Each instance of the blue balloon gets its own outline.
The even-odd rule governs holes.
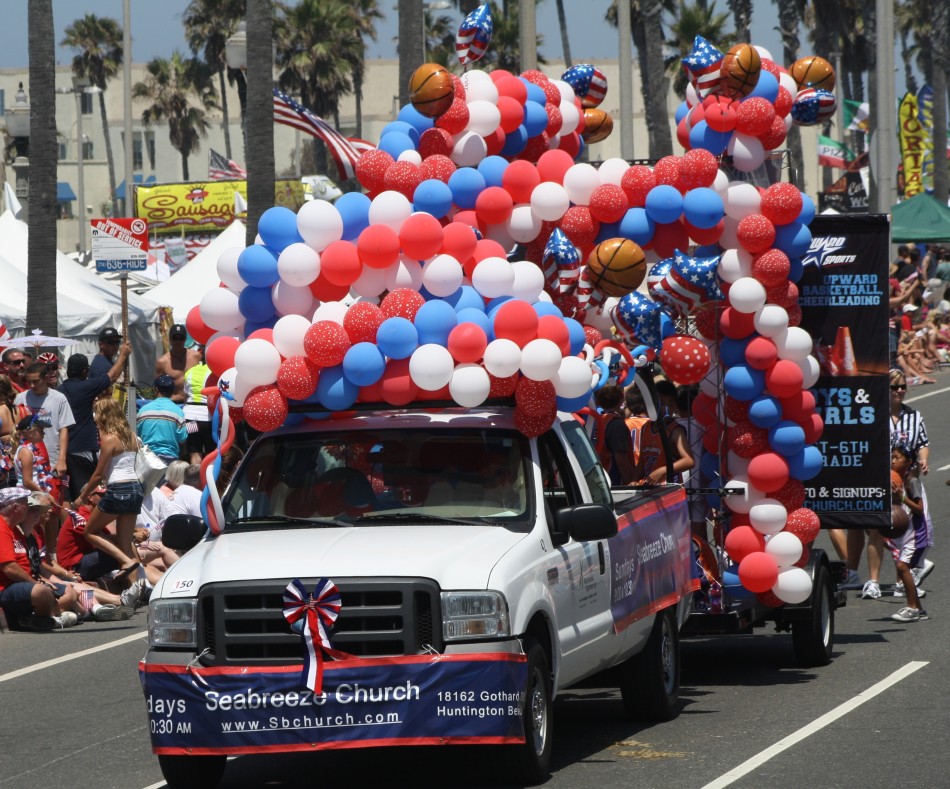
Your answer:
[[[539,104],[543,107],[546,103],[547,99],[543,89],[538,85],[529,81],[523,77],[518,77],[526,87],[527,91],[527,100]]]
[[[512,296],[504,295],[489,300],[485,307],[485,311],[492,320],[494,320],[494,314],[503,304],[512,299]]]
[[[325,408],[332,411],[346,410],[355,402],[359,394],[359,387],[345,378],[342,365],[338,365],[321,370],[317,385],[316,394],[321,405]]]
[[[798,222],[793,222],[786,225],[775,226],[776,233],[773,247],[780,249],[790,258],[803,256],[807,253],[811,245],[812,235],[808,227]]]
[[[720,457],[717,453],[704,452],[700,461],[700,472],[708,479],[712,478],[714,475],[718,475],[720,466]]]
[[[769,428],[779,423],[782,416],[782,410],[780,402],[775,398],[770,395],[764,394],[754,398],[750,404],[748,415],[749,421],[756,426],[762,428]]]
[[[721,132],[707,125],[703,137],[703,143],[701,147],[707,150],[717,156],[722,155],[726,150],[733,135],[733,131],[727,131]]]
[[[356,241],[359,235],[369,224],[368,214],[371,202],[368,196],[360,192],[349,192],[342,195],[335,201],[334,205],[340,214],[343,221],[343,240]]]
[[[727,337],[723,337],[720,342],[719,357],[721,362],[728,367],[744,364],[746,360],[744,355],[751,338],[735,339]]]
[[[448,303],[458,312],[463,309],[470,308],[476,309],[484,312],[485,308],[485,302],[481,295],[470,285],[463,285],[454,293],[444,299]]]
[[[270,287],[258,287],[248,286],[243,289],[239,295],[239,308],[243,316],[249,321],[257,323],[262,323],[274,317],[276,310],[272,301]]]
[[[549,120],[544,105],[530,101],[524,105],[524,116],[523,125],[527,133],[529,138],[536,136],[544,132],[547,127]]]
[[[771,103],[774,103],[778,95],[779,85],[778,79],[771,73],[763,69],[760,72],[759,78],[753,89],[745,98],[760,97],[765,99]]]
[[[381,352],[391,359],[404,359],[409,357],[418,346],[418,332],[412,322],[403,317],[392,317],[383,321],[377,332],[377,344]]]
[[[769,430],[769,443],[773,450],[787,458],[796,454],[805,447],[805,433],[803,429],[798,423],[788,420],[784,420],[779,422]]]
[[[396,120],[407,123],[414,128],[419,135],[434,126],[434,119],[428,117],[419,112],[412,104],[406,104],[400,110]]]
[[[722,577],[722,584],[723,590],[730,598],[737,599],[751,598],[755,594],[742,586],[738,573],[738,565],[733,565],[732,567],[725,570]]]
[[[413,194],[413,207],[414,211],[427,213],[439,219],[443,218],[451,210],[453,199],[452,191],[448,185],[439,179],[428,179],[421,182],[416,188]]]
[[[620,237],[628,238],[642,246],[652,241],[655,228],[655,223],[643,208],[636,207],[628,210],[620,222]]]
[[[506,135],[504,144],[500,153],[504,156],[515,156],[523,151],[527,144],[529,135],[523,123],[514,131]]]
[[[570,355],[575,355],[581,352],[586,342],[586,336],[583,325],[573,318],[564,318],[564,322],[569,332],[569,351]]]
[[[599,230],[595,239],[595,244],[605,240],[621,237],[620,228],[620,221],[608,223],[606,222],[601,222]]]
[[[475,168],[467,167],[460,167],[449,177],[448,186],[452,192],[454,204],[461,210],[474,209],[477,197],[486,187],[485,179]]]
[[[710,257],[722,254],[722,248],[717,245],[719,244],[711,244],[705,245],[698,246],[694,249],[693,256],[698,258],[701,257]]]
[[[306,417],[305,413],[288,413],[284,420],[283,427],[293,427],[303,423]]]
[[[494,339],[493,327],[492,322],[488,315],[481,310],[476,308],[464,308],[457,313],[458,324],[467,323],[473,323],[479,326],[485,333],[489,341]],[[445,341],[441,344],[446,345]]]
[[[280,278],[277,266],[277,258],[272,251],[258,244],[254,244],[244,249],[239,256],[237,266],[239,275],[250,286],[263,288],[273,286]]]
[[[665,339],[676,334],[677,329],[669,315],[665,311],[661,311],[659,317],[660,334],[661,339]]]
[[[738,400],[749,401],[761,394],[764,388],[765,379],[764,372],[744,364],[740,364],[731,367],[727,370],[723,379],[723,387],[727,393]]]
[[[423,345],[432,343],[445,346],[449,334],[459,321],[457,314],[451,304],[439,299],[434,299],[421,306],[415,316],[413,323],[418,334],[418,344]]]
[[[389,123],[384,126],[380,134],[380,139],[392,133],[402,133],[407,135],[412,141],[414,146],[418,146],[420,135],[419,131],[412,125],[407,122],[397,120]]]
[[[268,319],[261,321],[255,321],[247,320],[244,325],[243,330],[244,337],[248,337],[256,331],[262,329],[272,329],[278,320],[276,313]]]
[[[405,132],[394,130],[379,139],[377,147],[382,150],[390,154],[394,159],[398,159],[401,154],[409,150],[416,150],[416,146],[411,137]]]
[[[297,217],[295,212],[288,208],[281,206],[276,206],[268,209],[261,215],[258,225],[258,232],[267,247],[279,254],[284,248],[294,243],[302,243],[303,239],[300,235],[297,228]]]
[[[539,318],[549,315],[563,318],[563,314],[557,306],[550,302],[540,300],[533,303],[532,306]]]
[[[803,206],[798,218],[797,221],[808,226],[814,218],[816,213],[816,206],[812,198],[806,194],[802,193]]]
[[[477,167],[478,172],[484,177],[487,186],[494,186],[501,187],[504,173],[510,163],[501,156],[494,155],[487,157],[480,162]]]
[[[678,125],[681,120],[688,114],[690,108],[685,100],[680,103],[675,111],[674,118],[676,124]]]
[[[345,354],[342,364],[343,373],[347,380],[357,386],[368,386],[377,382],[382,376],[385,370],[386,360],[376,344],[369,342],[360,342],[350,347]]]
[[[708,123],[704,120],[699,120],[690,127],[688,136],[689,142],[691,148],[705,148],[704,141],[704,136],[708,128]]]
[[[665,224],[675,222],[683,213],[683,197],[679,190],[672,186],[663,183],[652,188],[647,195],[645,205],[646,214],[655,222]]]
[[[823,464],[823,457],[821,451],[814,445],[807,445],[799,452],[788,458],[790,476],[801,481],[805,481],[813,478],[821,471]]]
[[[574,398],[565,398],[560,396],[556,396],[556,406],[559,411],[570,412],[575,412],[589,405],[591,397],[591,392],[585,394]]]
[[[683,211],[686,221],[697,228],[706,229],[714,227],[724,216],[724,204],[722,198],[715,190],[708,188],[693,188],[688,191],[684,197],[683,204]]]
[[[789,280],[796,283],[800,280],[804,272],[804,268],[802,260],[800,257],[790,257],[790,269],[788,277]]]

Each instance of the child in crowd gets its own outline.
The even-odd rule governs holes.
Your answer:
[[[907,605],[890,617],[897,622],[911,622],[929,619],[927,612],[921,608],[919,597],[910,566],[916,550],[916,533],[913,521],[915,516],[923,516],[922,489],[919,479],[909,472],[916,461],[916,452],[908,445],[900,443],[892,447],[891,456],[892,469],[900,476],[903,486],[903,492],[898,491],[895,480],[894,489],[900,497],[900,501],[891,505],[903,507],[909,515],[909,525],[903,536],[887,540],[886,543],[894,558],[899,581],[903,584],[907,599]]]
[[[663,420],[669,437],[669,442],[674,458],[672,466],[674,481],[681,482],[683,473],[693,468],[696,461],[689,445],[686,429],[677,420],[680,415],[676,387],[669,381],[661,380],[656,383],[660,412],[659,418]],[[641,484],[658,485],[666,483],[667,475],[667,460],[663,447],[659,425],[645,419],[638,431],[638,437],[634,442],[639,452],[638,459],[642,469],[643,480]]]
[[[17,425],[18,447],[14,458],[15,470],[21,485],[29,490],[39,492],[49,492],[52,486],[51,466],[47,448],[44,442],[44,429],[50,426],[49,422],[31,416],[23,418]]]

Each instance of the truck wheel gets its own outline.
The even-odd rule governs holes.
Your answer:
[[[643,650],[622,664],[620,689],[626,712],[633,720],[664,721],[672,720],[678,713],[678,699],[680,683],[680,650],[679,637],[673,614],[669,609],[657,614],[651,633]]]
[[[809,667],[823,666],[830,663],[834,644],[834,611],[832,583],[828,569],[820,565],[815,576],[810,614],[809,618],[792,622],[792,634],[793,646],[797,660],[802,666]]]
[[[228,758],[223,755],[189,756],[159,755],[158,758],[161,771],[170,789],[212,789],[218,785],[223,775]]]
[[[551,685],[552,681],[550,663],[546,652],[536,640],[529,637],[524,639],[524,647],[527,658],[527,677],[522,715],[525,743],[508,747],[512,771],[520,782],[528,785],[541,783],[548,778],[552,750],[553,718]]]

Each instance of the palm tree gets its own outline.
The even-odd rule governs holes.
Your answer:
[[[437,63],[452,71],[460,71],[461,67],[458,60],[455,47],[456,27],[452,17],[445,15],[434,15],[427,9],[425,13],[426,51],[426,62]]]
[[[248,207],[246,233],[246,242],[249,247],[256,238],[259,218],[274,202],[275,165],[273,107],[273,78],[274,0],[247,0],[247,95],[248,101],[246,127],[248,187]]]
[[[568,69],[573,65],[570,48],[568,29],[564,4],[564,0],[556,0],[556,7],[558,16],[563,55],[565,63],[565,68]]]
[[[28,0],[29,20],[28,42],[29,62],[30,140],[28,268],[27,299],[27,328],[40,328],[52,337],[58,332],[56,246],[56,198],[57,136],[55,124],[55,41],[52,0]]]
[[[398,43],[397,50],[399,62],[398,72],[399,88],[399,103],[402,107],[409,102],[409,84],[412,74],[423,62],[422,46],[424,42],[418,38],[424,22],[424,0],[398,0]]]
[[[108,82],[116,76],[122,63],[122,28],[116,20],[109,18],[99,18],[90,13],[67,28],[60,46],[69,46],[78,52],[73,58],[72,69],[75,76],[88,79],[90,84],[100,89],[98,96],[100,117],[105,141],[111,203],[116,206],[116,191],[115,165],[106,109],[105,92]]]
[[[478,63],[482,68],[491,67],[497,69],[504,69],[518,74],[521,70],[519,7],[517,2],[506,0],[501,6],[494,0],[489,2],[493,18],[493,33],[490,48]],[[539,51],[543,43],[543,35],[537,34],[536,45]],[[539,52],[537,59],[539,65],[547,62]]]
[[[356,137],[362,137],[362,109],[363,87],[366,70],[365,58],[366,54],[366,37],[374,41],[377,37],[375,21],[384,17],[379,9],[377,0],[356,0],[358,6],[355,10],[357,14],[358,29],[360,34],[360,47],[354,47],[350,54],[355,56],[351,64],[353,71],[353,85],[355,97],[356,121]]]
[[[735,39],[739,42],[750,42],[750,29],[752,13],[752,0],[728,0],[728,5],[733,15],[735,30]]]
[[[687,76],[681,60],[691,51],[696,36],[700,35],[716,45],[721,51],[726,52],[735,41],[735,34],[726,34],[725,29],[728,22],[728,14],[716,12],[715,4],[707,6],[701,2],[689,5],[680,0],[676,15],[670,27],[671,43],[675,50],[675,55],[667,59],[665,64],[669,74],[673,76],[673,90],[681,97],[685,95]]]
[[[181,153],[183,180],[189,181],[188,156],[198,148],[199,139],[206,136],[210,125],[206,112],[217,108],[216,96],[207,65],[195,59],[185,59],[176,50],[169,59],[155,58],[146,65],[146,80],[133,85],[133,97],[149,100],[152,104],[143,111],[142,119],[146,127],[163,120],[168,124],[170,141],[175,149]]]
[[[946,2],[936,2],[933,6],[934,64],[932,85],[934,94],[933,111],[933,176],[934,196],[946,206],[949,192],[947,156],[935,154],[947,150],[947,76],[950,65],[947,49],[950,44],[950,34],[947,29],[950,24],[950,10]]]
[[[226,41],[235,31],[240,20],[244,19],[246,12],[246,0],[191,0],[184,13],[183,20],[189,47],[194,55],[202,54],[212,73],[218,76],[222,115],[222,126],[227,160],[232,158],[226,83],[233,85],[238,77],[237,70],[228,68],[225,56]]]
[[[791,65],[799,56],[799,41],[798,34],[800,21],[804,13],[804,2],[800,0],[796,2],[787,2],[787,0],[776,0],[779,18],[779,30],[783,44],[783,57],[785,63]],[[796,126],[791,126],[786,139],[786,145],[790,158],[791,180],[799,189],[803,189],[804,167],[800,129]],[[827,168],[823,168],[823,173],[827,174]]]

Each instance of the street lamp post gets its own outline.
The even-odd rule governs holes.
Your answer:
[[[242,20],[238,23],[237,30],[226,40],[225,51],[225,59],[228,67],[239,71],[241,76],[238,85],[238,90],[241,113],[241,123],[244,147],[245,162],[247,160],[246,127],[247,85],[246,79],[247,57],[247,43],[246,22]]]
[[[8,133],[13,140],[16,155],[13,164],[15,176],[15,195],[21,205],[21,221],[28,222],[29,216],[29,148],[30,126],[30,105],[21,81],[13,105],[7,109],[5,115]]]
[[[72,77],[73,88],[57,88],[56,92],[60,94],[74,94],[76,106],[77,146],[78,220],[78,251],[82,256],[86,251],[86,213],[84,183],[84,148],[86,139],[83,132],[82,94],[98,94],[102,90],[95,86],[91,86],[87,77]]]

